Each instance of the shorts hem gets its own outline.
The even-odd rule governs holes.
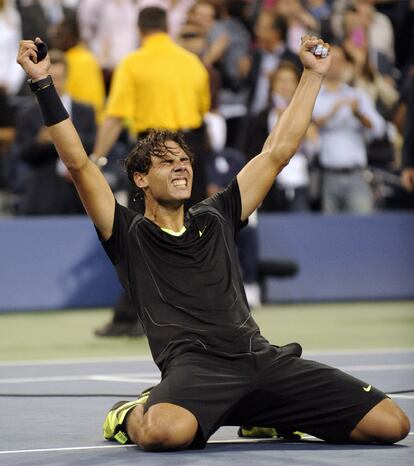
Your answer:
[[[367,413],[385,399],[389,398],[386,394],[379,392],[370,402],[365,405],[361,407],[360,411],[354,415],[353,419],[348,422],[343,431],[342,435],[332,436],[321,436],[320,438],[325,441],[329,443],[347,443],[351,440],[350,436],[352,432],[358,424],[364,417]]]

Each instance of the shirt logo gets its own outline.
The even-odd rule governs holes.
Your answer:
[[[201,237],[204,233],[206,229],[207,225],[206,225],[201,229],[203,230],[199,230],[199,236]]]
[[[363,387],[363,390],[366,392],[370,392],[372,387],[371,385],[366,386],[368,387]]]

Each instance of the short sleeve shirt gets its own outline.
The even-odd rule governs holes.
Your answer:
[[[251,315],[244,292],[234,239],[238,231],[244,224],[241,220],[241,202],[238,184],[235,178],[224,191],[213,196],[192,207],[186,215],[184,233],[179,236],[174,236],[164,231],[153,222],[131,210],[116,204],[113,234],[103,245],[133,303],[144,326],[154,360],[162,371],[167,367],[169,361],[176,355],[187,351],[208,352],[230,356],[258,350],[269,344],[260,334],[259,329]]]

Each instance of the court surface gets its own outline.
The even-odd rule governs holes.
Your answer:
[[[141,390],[158,382],[160,374],[153,362],[147,358],[119,357],[60,361],[17,361],[0,363],[0,399],[2,426],[2,434],[0,438],[0,465],[43,465],[129,465],[133,464],[150,465],[229,465],[237,462],[239,466],[273,465],[295,466],[304,465],[343,465],[358,464],[362,466],[377,465],[413,466],[414,462],[414,432],[397,445],[389,446],[357,445],[330,445],[313,438],[308,438],[299,442],[288,442],[280,440],[246,441],[237,438],[236,428],[227,427],[219,430],[211,439],[205,450],[164,453],[147,453],[134,446],[122,446],[102,439],[101,427],[106,411],[119,399],[133,399]],[[388,393],[408,414],[413,423],[414,417],[414,349],[383,349],[305,352],[304,357],[321,361],[338,367],[374,385]]]

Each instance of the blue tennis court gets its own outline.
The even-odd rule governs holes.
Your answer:
[[[310,437],[297,442],[289,442],[282,440],[247,440],[237,438],[237,429],[232,427],[221,428],[211,439],[205,450],[158,453],[143,452],[137,446],[123,446],[105,441],[102,437],[101,426],[107,410],[119,399],[133,399],[141,390],[158,382],[160,372],[149,358],[115,358],[87,360],[0,362],[0,397],[5,425],[0,442],[0,465],[18,465],[122,465],[139,463],[147,465],[161,465],[174,463],[193,465],[230,464],[236,462],[242,465],[261,464],[284,465],[347,465],[357,461],[362,465],[412,465],[414,454],[414,431],[404,441],[392,446],[356,445],[331,445]],[[389,349],[357,351],[323,351],[305,352],[304,357],[336,366],[383,389],[404,409],[410,418],[414,419],[414,349]]]

